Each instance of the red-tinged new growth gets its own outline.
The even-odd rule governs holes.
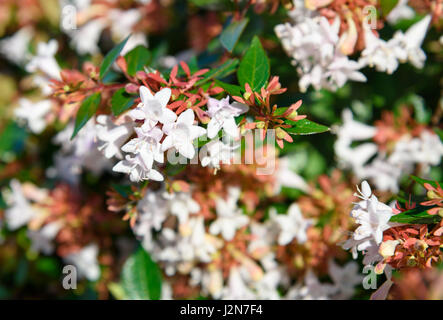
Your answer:
[[[436,187],[435,187],[428,183],[425,183],[424,186],[427,191],[427,196],[429,200],[422,202],[421,205],[428,206],[435,206],[427,211],[429,214],[434,215],[438,214],[443,217],[443,190],[439,183],[437,181],[436,183]]]
[[[242,97],[234,96],[233,99],[250,107],[250,110],[255,118],[255,122],[247,123],[244,119],[241,123],[243,125],[244,130],[253,129],[261,129],[261,139],[264,140],[268,129],[274,129],[276,132],[276,140],[280,148],[283,148],[284,144],[283,140],[292,143],[293,139],[285,129],[291,128],[293,126],[284,120],[289,120],[295,122],[307,117],[304,115],[298,115],[297,110],[301,105],[303,101],[299,100],[288,108],[278,108],[275,103],[271,108],[270,96],[284,93],[287,89],[281,87],[278,76],[273,76],[266,87],[262,87],[259,93],[253,91],[248,83],[245,84],[245,92]]]

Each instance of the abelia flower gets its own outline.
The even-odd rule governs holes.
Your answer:
[[[77,269],[79,279],[80,278],[85,278],[91,281],[95,281],[99,279],[101,273],[97,258],[98,254],[98,244],[93,243],[84,247],[79,251],[71,253],[64,257],[65,262],[69,264],[73,264]]]
[[[247,224],[249,222],[249,218],[243,214],[242,210],[237,206],[237,202],[239,198],[240,194],[240,190],[236,188],[230,188],[228,191],[228,198],[225,200],[221,198],[216,200],[216,205],[217,219],[211,223],[209,228],[209,232],[214,235],[221,234],[224,239],[229,241],[233,239],[236,231]]]
[[[208,154],[201,158],[201,166],[204,167],[208,166],[219,170],[221,163],[225,164],[229,164],[233,160],[234,156],[234,150],[239,149],[239,144],[232,145],[230,144],[225,144],[224,142],[217,139],[214,139],[205,145],[202,150],[206,150]]]
[[[11,191],[5,195],[5,199],[9,207],[5,210],[5,221],[9,230],[15,230],[27,224],[37,213],[23,193],[23,188],[18,180],[13,179],[10,183]]]
[[[96,120],[97,122],[96,126],[97,130],[97,138],[99,142],[98,146],[98,150],[102,151],[105,157],[109,159],[115,156],[120,159],[123,158],[121,151],[122,146],[133,133],[133,124],[128,122],[124,123],[120,125],[117,125],[112,121],[110,116],[103,115],[99,115]]]
[[[21,98],[19,101],[19,107],[14,110],[15,115],[19,120],[27,122],[25,123],[31,131],[36,134],[40,134],[46,128],[47,122],[45,117],[50,111],[53,103],[49,100],[42,100],[37,102],[33,102],[25,98]]]
[[[145,180],[163,181],[164,179],[160,172],[152,168],[153,163],[153,159],[151,154],[147,150],[139,152],[134,156],[126,155],[125,159],[117,163],[112,169],[115,172],[119,172],[129,174],[130,180],[133,182],[139,182]]]
[[[31,27],[23,27],[13,35],[7,38],[0,40],[0,53],[4,55],[7,59],[13,62],[18,65],[22,65],[26,60],[28,52],[28,46],[31,39],[33,35],[33,31]]]
[[[31,241],[31,250],[37,252],[41,252],[47,255],[53,254],[54,249],[54,245],[51,241],[56,237],[62,226],[59,221],[55,221],[48,224],[44,226],[39,230],[35,230],[29,229],[26,234]]]
[[[144,122],[141,128],[146,132],[154,128],[155,124],[156,126],[158,122],[164,124],[170,123],[175,121],[177,117],[175,113],[171,110],[167,108],[167,105],[171,96],[171,91],[169,88],[165,88],[152,95],[151,91],[145,86],[141,86],[139,90],[140,92],[141,103],[134,109],[129,112],[129,115],[135,120],[143,120]]]
[[[207,131],[205,129],[197,125],[193,125],[194,121],[194,114],[193,110],[189,109],[182,113],[181,113],[176,122],[171,122],[165,123],[162,129],[167,136],[164,140],[162,144],[162,151],[165,151],[171,148],[175,148],[180,154],[187,158],[191,159],[195,156],[195,151],[193,143],[194,139],[204,135]]]
[[[53,39],[47,43],[41,42],[37,45],[37,53],[26,66],[26,71],[31,72],[42,71],[45,75],[52,79],[61,80],[60,73],[61,70],[57,62],[54,57],[58,49],[58,45],[57,41]]]
[[[283,246],[289,244],[295,237],[300,244],[307,242],[307,229],[313,224],[313,220],[304,218],[297,204],[293,203],[289,208],[287,214],[278,214],[274,211],[271,211],[270,215],[271,220],[275,222],[278,227],[280,231],[278,239],[278,244]]]
[[[234,118],[248,111],[248,106],[234,101],[231,105],[229,102],[230,96],[220,100],[209,98],[207,103],[208,107],[208,114],[211,118],[207,128],[207,134],[210,139],[214,138],[222,128],[226,134],[234,138],[239,138],[239,131],[236,123]]]

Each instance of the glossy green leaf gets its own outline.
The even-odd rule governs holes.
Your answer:
[[[222,79],[231,74],[235,72],[239,64],[239,60],[237,59],[231,59],[229,60],[228,60],[220,66],[212,69],[205,74],[203,75],[203,79],[197,81],[196,86],[200,86],[205,83],[211,80],[216,79]]]
[[[423,179],[416,176],[411,175],[411,178],[418,183],[423,186],[424,186],[425,183],[427,183],[433,186],[433,187],[437,187],[437,185],[436,181]],[[443,182],[439,182],[440,186],[442,186],[443,188]]]
[[[110,51],[108,53],[105,57],[102,63],[100,70],[100,79],[103,79],[106,74],[112,65],[118,57],[120,54],[126,43],[131,35],[129,35],[129,36],[116,46]]]
[[[239,21],[233,21],[225,28],[220,36],[220,41],[224,48],[225,48],[230,52],[232,52],[241,35],[243,32],[249,21],[248,17],[243,19]]]
[[[251,47],[249,47],[240,63],[239,67],[237,71],[237,75],[238,81],[243,88],[247,82],[250,85],[253,91],[259,91],[266,83],[269,78],[270,74],[270,65],[269,60],[260,42],[259,38],[255,36],[252,41]]]
[[[127,71],[129,75],[133,76],[135,75],[137,71],[142,71],[144,66],[148,65],[151,60],[151,54],[147,48],[143,46],[140,45],[135,48],[128,53],[127,53],[125,57],[127,64],[128,68]]]
[[[127,260],[123,266],[121,278],[121,283],[127,298],[137,300],[157,300],[161,298],[162,276],[160,270],[156,263],[151,258],[147,252],[140,246]]]
[[[119,115],[130,108],[134,103],[135,97],[127,93],[123,87],[115,92],[111,99],[111,109],[114,115]]]
[[[71,137],[72,140],[77,134],[80,130],[96,112],[100,103],[101,96],[99,92],[98,92],[91,95],[84,100],[77,113],[75,123],[74,131]]]
[[[431,215],[426,212],[433,207],[427,206],[419,206],[415,208],[398,214],[391,217],[390,222],[404,223],[409,224],[433,224],[437,223],[441,221],[442,217],[438,215]]]
[[[330,130],[328,127],[314,122],[307,119],[301,119],[303,120],[295,121],[289,121],[291,120],[286,121],[286,123],[292,125],[292,127],[284,130],[291,134],[298,135],[307,135],[321,133],[326,132]]]
[[[242,89],[240,86],[226,83],[218,80],[215,80],[215,84],[220,87],[224,89],[231,97],[234,96],[242,96]]]

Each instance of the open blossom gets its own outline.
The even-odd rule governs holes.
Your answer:
[[[257,299],[254,293],[249,287],[241,273],[239,268],[231,268],[228,280],[228,285],[224,289],[222,295],[222,299],[229,300],[248,300]]]
[[[242,104],[237,102],[229,103],[230,96],[226,96],[228,97],[218,100],[213,98],[209,98],[207,103],[208,107],[208,115],[212,118],[208,124],[208,138],[212,139],[217,135],[219,131],[223,128],[224,132],[230,136],[234,138],[238,138],[239,132],[237,125],[234,118],[248,111],[248,106]]]
[[[352,208],[351,215],[359,226],[355,231],[354,236],[354,240],[361,240],[369,237],[374,239],[377,244],[381,244],[383,237],[383,232],[391,227],[389,221],[393,214],[392,208],[385,204],[378,201],[377,197],[374,195],[370,196],[371,192],[369,185],[366,181],[363,181],[361,195],[359,196],[364,199],[357,204]]]
[[[10,184],[11,188],[11,192],[5,195],[6,201],[9,206],[5,213],[5,219],[7,226],[10,230],[15,230],[25,225],[36,215],[36,211],[32,207],[30,203],[23,193],[23,189],[19,181],[13,179]]]
[[[336,290],[333,285],[329,284],[324,284],[320,282],[312,270],[308,270],[308,271],[304,279],[304,285],[299,284],[290,289],[286,295],[286,299],[291,300],[329,300]]]
[[[54,250],[54,245],[52,242],[58,233],[62,226],[60,222],[56,221],[48,224],[44,226],[39,230],[28,230],[27,234],[31,242],[31,249],[37,252],[41,252],[47,255],[51,254]]]
[[[355,290],[355,286],[361,284],[364,277],[360,273],[358,264],[353,261],[348,262],[347,264],[342,267],[338,265],[331,259],[328,264],[328,268],[329,274],[334,283],[337,291],[334,295],[334,298],[339,299],[348,299],[352,297]]]
[[[51,40],[47,43],[41,42],[37,45],[37,53],[26,66],[26,70],[29,72],[33,72],[40,71],[50,78],[60,80],[60,68],[57,62],[54,57],[58,49],[58,44],[56,40]]]
[[[125,159],[116,164],[113,168],[113,171],[118,172],[126,173],[130,175],[130,181],[137,182],[144,180],[148,180],[163,181],[163,177],[160,172],[159,172],[153,168],[154,160],[162,164],[164,160],[164,155],[161,149],[160,141],[163,136],[163,132],[158,127],[154,127],[148,131],[144,131],[142,127],[135,128],[138,137],[131,140],[122,147],[122,151],[134,154],[134,156],[126,155]]]
[[[404,34],[400,30],[394,35],[394,39],[398,40],[402,50],[400,51],[399,56],[399,60],[403,62],[408,61],[416,68],[423,68],[426,57],[425,52],[420,48],[426,36],[427,30],[432,19],[431,15],[428,15],[410,27]]]
[[[95,281],[99,279],[101,273],[97,259],[98,253],[98,246],[93,243],[86,246],[79,251],[71,253],[64,258],[66,263],[73,264],[77,268],[78,276],[81,278],[85,278],[91,281]]]
[[[71,46],[74,47],[79,54],[95,54],[101,51],[98,46],[99,39],[102,32],[106,26],[104,19],[96,19],[89,21],[76,30],[69,30],[68,33],[71,38]]]
[[[121,161],[114,166],[112,170],[118,172],[129,174],[130,180],[133,182],[139,182],[145,180],[163,181],[164,179],[160,172],[152,168],[153,163],[152,158],[147,152],[140,152],[132,156],[126,155],[125,159]]]
[[[424,18],[413,25],[404,33],[401,31],[397,31],[392,39],[386,41],[375,36],[370,28],[365,25],[365,41],[366,47],[362,52],[359,62],[362,67],[367,65],[371,67],[375,67],[377,71],[384,72],[391,74],[399,67],[399,61],[403,63],[409,61],[417,68],[422,68],[426,59],[426,55],[421,48],[426,32],[431,20],[431,16],[429,15]]]
[[[236,231],[247,224],[249,220],[247,216],[243,214],[242,210],[237,206],[237,202],[239,198],[240,194],[240,190],[236,188],[230,188],[228,191],[228,197],[226,200],[222,199],[217,199],[216,203],[217,219],[211,223],[209,230],[210,234],[216,235],[221,234],[225,240],[232,240],[234,236]]]
[[[49,176],[55,176],[75,185],[79,182],[80,175],[85,169],[90,171],[96,175],[100,175],[105,170],[112,168],[112,162],[108,159],[104,157],[102,153],[98,150],[97,133],[97,128],[95,122],[95,116],[89,120],[78,134],[71,140],[72,133],[74,129],[74,123],[70,122],[67,126],[54,137],[53,141],[56,145],[60,145],[61,149],[56,153],[54,158],[55,164],[55,168],[49,171]]]
[[[26,60],[28,52],[28,46],[30,41],[32,37],[32,28],[28,27],[22,28],[13,35],[11,37],[5,38],[0,41],[0,53],[4,55],[8,59],[13,62],[21,66]]]
[[[294,25],[287,23],[276,26],[275,31],[278,37],[281,39],[283,47],[287,53],[293,60],[293,64],[297,67],[297,71],[300,75],[299,86],[301,91],[306,91],[311,84],[316,90],[324,88],[334,91],[341,87],[349,80],[364,82],[366,79],[364,75],[358,71],[360,65],[356,62],[351,60],[339,50],[339,20],[337,19],[331,25],[326,18],[321,16],[315,16],[311,18],[307,17]],[[300,10],[296,8],[293,10]]]
[[[304,243],[307,239],[306,229],[314,223],[311,219],[305,219],[302,214],[298,205],[294,203],[289,208],[287,214],[277,214],[275,211],[271,213],[271,218],[276,224],[279,227],[280,231],[278,239],[278,245],[286,245],[290,243],[295,237],[299,243]]]
[[[170,212],[177,217],[180,223],[185,223],[188,219],[190,214],[195,214],[200,211],[200,207],[198,203],[192,198],[191,194],[184,192],[178,192],[180,193],[175,193],[169,196],[170,197],[169,206]]]
[[[234,151],[240,146],[237,144],[233,145],[225,143],[217,139],[212,140],[203,147],[207,151],[207,155],[201,158],[201,165],[204,167],[208,166],[213,168],[220,169],[220,163],[228,164],[233,160],[234,156]]]
[[[415,13],[413,9],[409,6],[408,5],[408,1],[410,0],[399,0],[396,5],[389,13],[387,17],[387,21],[391,24],[395,24],[403,19],[412,19],[415,15]]]
[[[121,151],[122,146],[133,133],[133,123],[124,123],[120,125],[115,125],[110,116],[103,115],[99,115],[97,118],[97,138],[99,142],[98,149],[103,153],[105,157],[109,159],[115,156],[120,159],[123,158]]]
[[[146,132],[150,130],[159,122],[165,124],[175,121],[177,117],[175,113],[171,110],[166,107],[168,103],[171,95],[171,91],[169,88],[165,88],[159,91],[153,95],[147,87],[141,86],[139,90],[140,92],[141,103],[134,109],[129,112],[129,115],[135,120],[143,120],[144,122],[141,128]]]
[[[38,134],[42,132],[45,128],[47,124],[45,117],[50,111],[53,103],[49,100],[42,100],[37,102],[33,102],[22,97],[19,101],[20,106],[14,110],[14,112],[17,118],[26,122],[26,124],[33,133]]]
[[[187,158],[191,159],[195,156],[195,151],[193,143],[194,139],[204,135],[207,131],[205,129],[197,125],[193,125],[194,121],[194,114],[193,110],[189,109],[182,113],[181,113],[176,122],[171,122],[165,123],[163,127],[163,131],[167,136],[164,140],[162,144],[162,150],[165,151],[171,148],[175,148],[180,154]]]

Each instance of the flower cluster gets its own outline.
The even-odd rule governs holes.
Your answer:
[[[441,0],[412,1],[334,0],[187,1],[183,0],[1,0],[0,5],[0,284],[0,298],[103,299],[330,299],[436,298],[441,296],[441,276],[443,236],[443,151],[442,102],[440,82],[443,38],[438,33],[443,16]],[[76,287],[66,291],[62,282],[66,265],[78,271]],[[373,287],[382,277],[384,284]]]
[[[362,1],[354,2],[338,0],[326,1],[306,1],[296,0],[294,4],[294,8],[289,14],[293,23],[280,24],[276,26],[275,31],[282,43],[283,48],[290,57],[300,77],[299,86],[301,91],[306,91],[311,84],[316,90],[322,89],[335,90],[344,86],[348,80],[365,82],[366,78],[359,70],[367,66],[374,67],[380,72],[393,73],[398,67],[399,63],[409,62],[417,68],[423,68],[426,56],[421,47],[432,17],[428,15],[412,26],[404,33],[398,30],[390,40],[382,40],[377,31],[383,23],[377,17],[378,1]],[[408,13],[404,13],[404,2],[400,2],[387,18],[391,22],[395,22],[400,18],[411,14],[407,8]],[[360,58],[356,62],[348,57],[356,52],[360,52]]]

